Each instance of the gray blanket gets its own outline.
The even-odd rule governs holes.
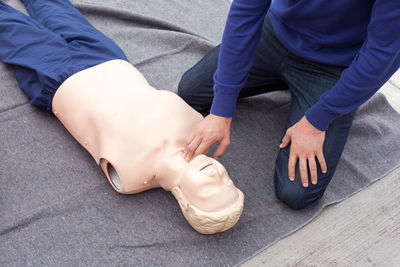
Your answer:
[[[307,223],[327,204],[339,201],[362,189],[400,164],[400,116],[389,105],[383,95],[377,95],[359,110],[352,131],[336,173],[319,205],[300,211],[290,210],[274,198],[273,189],[273,168],[290,101],[289,95],[284,92],[272,93],[239,101],[237,114],[232,127],[232,144],[221,160],[235,183],[245,194],[245,207],[242,217],[234,228],[224,233],[208,236],[198,234],[187,224],[172,194],[159,189],[128,196],[117,194],[108,183],[104,175],[89,154],[75,141],[54,116],[32,108],[18,88],[11,68],[0,63],[0,266],[46,265],[59,266],[176,265],[183,266],[236,265]],[[181,75],[220,41],[229,3],[224,0],[139,0],[133,1],[75,0],[74,4],[96,27],[114,40],[126,53],[129,59],[156,88],[175,91]],[[18,0],[10,0],[8,4],[23,10]]]

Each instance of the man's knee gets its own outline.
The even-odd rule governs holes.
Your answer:
[[[214,94],[213,89],[214,82],[213,77],[217,67],[219,52],[219,45],[206,54],[201,60],[183,74],[180,81],[178,85],[178,95],[183,99],[191,106],[196,110],[204,115],[208,114],[210,108],[212,103]]]
[[[316,185],[311,184],[307,187],[303,187],[299,175],[298,170],[296,170],[296,176],[294,181],[290,181],[288,177],[287,170],[287,164],[278,164],[283,162],[277,161],[275,168],[274,180],[275,194],[277,198],[289,207],[293,209],[301,209],[306,208],[312,205],[318,201],[322,196],[325,190],[325,186],[317,183]]]
[[[322,195],[323,194],[318,194],[314,196],[311,196],[309,192],[305,189],[300,186],[299,187],[291,186],[288,183],[286,186],[282,187],[278,187],[278,189],[275,185],[275,193],[277,198],[289,207],[293,209],[303,209],[308,207],[312,205],[318,201]]]
[[[196,91],[197,88],[192,84],[191,79],[187,73],[187,71],[182,77],[178,85],[178,90],[177,94],[188,104],[197,111],[202,113],[203,109],[201,101],[199,98],[197,90]]]
[[[206,116],[209,112],[213,98],[213,93],[212,82],[211,84],[206,81],[201,80],[196,74],[193,68],[184,73],[178,85],[178,90],[177,94],[188,104],[197,111]]]
[[[190,79],[188,72],[185,72],[181,78],[178,85],[178,90],[177,94],[183,99],[187,102],[189,102],[189,100],[193,92],[191,92]]]

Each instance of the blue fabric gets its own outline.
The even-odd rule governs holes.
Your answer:
[[[122,50],[112,41],[93,27],[68,0],[54,0],[50,1],[42,0],[24,0],[24,4],[31,17],[25,15],[0,1],[0,59],[5,63],[12,65],[20,88],[27,96],[31,104],[43,110],[51,111],[52,100],[56,90],[68,77],[82,70],[113,59],[120,59],[127,60]]]
[[[263,29],[261,37],[254,61],[245,84],[238,97],[247,97],[278,90],[284,90],[289,89],[291,93],[291,104],[286,123],[286,128],[290,127],[298,121],[311,106],[318,102],[319,97],[339,80],[344,67],[319,63],[299,57],[291,52],[278,40],[273,31],[270,21],[267,16]],[[324,146],[324,154],[328,169],[327,173],[323,174],[318,165],[318,183],[314,185],[310,183],[306,189],[301,184],[299,169],[297,164],[295,181],[291,182],[288,177],[288,163],[290,146],[279,151],[275,165],[274,184],[276,196],[291,208],[297,209],[306,207],[311,205],[321,198],[334,173],[343,150],[353,121],[355,110],[334,120],[327,130]],[[208,113],[213,100],[213,75],[217,67],[219,53],[222,48],[218,46],[207,54],[202,60],[184,74],[178,86],[178,94],[195,109],[204,114]]]
[[[400,67],[400,0],[350,0],[330,1],[316,0],[308,1],[304,0],[296,1],[279,0],[275,1],[255,0],[234,0],[229,13],[222,41],[218,66],[214,78],[214,88],[215,94],[212,106],[211,113],[222,116],[229,117],[234,115],[236,100],[240,90],[246,82],[248,72],[251,67],[258,43],[263,21],[268,9],[274,29],[278,38],[290,51],[298,56],[317,62],[348,67],[338,82],[329,89],[314,106],[306,111],[306,117],[315,127],[324,131],[334,119],[355,109],[371,97],[390,77]]]

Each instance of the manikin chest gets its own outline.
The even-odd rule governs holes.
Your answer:
[[[159,159],[177,148],[182,147],[185,139],[189,135],[195,124],[201,120],[202,116],[191,108],[180,98],[176,94],[165,91],[158,91],[148,85],[144,77],[129,63],[121,60],[113,60],[85,70],[73,75],[64,82],[57,91],[53,101],[53,111],[67,129],[82,146],[90,153],[106,174],[109,179],[111,170],[118,175],[121,183],[119,187],[110,181],[116,190],[122,193],[134,193],[158,186],[157,182],[153,180]]]

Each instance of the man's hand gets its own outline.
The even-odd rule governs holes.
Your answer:
[[[184,150],[186,154],[186,160],[189,161],[193,157],[200,154],[204,154],[209,148],[213,144],[217,142],[219,144],[213,156],[216,160],[217,159],[222,156],[225,151],[230,143],[230,127],[232,118],[223,117],[211,114],[209,114],[199,123],[196,126],[189,137],[186,141],[184,146]]]
[[[323,153],[323,146],[325,138],[325,132],[317,129],[309,123],[304,115],[303,118],[287,130],[280,146],[280,148],[285,148],[291,141],[290,153],[288,165],[288,175],[290,180],[294,182],[295,176],[295,169],[298,158],[299,160],[299,165],[301,180],[304,187],[308,187],[308,181],[307,160],[310,173],[312,185],[317,183],[317,168],[315,158],[317,157],[323,173],[326,173],[327,168]]]

